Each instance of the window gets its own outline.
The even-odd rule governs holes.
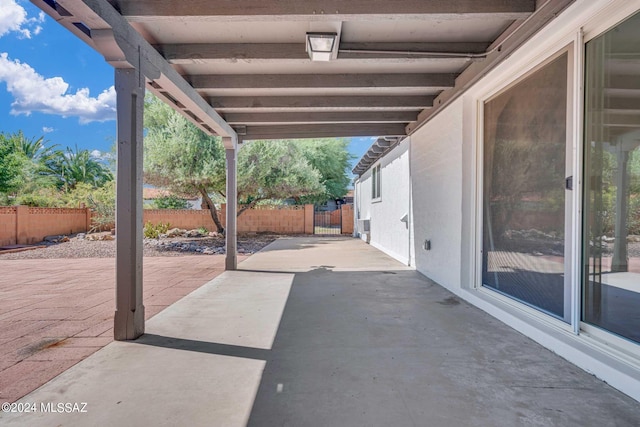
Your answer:
[[[381,198],[381,183],[380,168],[379,164],[372,169],[372,200],[377,200]]]
[[[640,13],[586,44],[584,155],[585,159],[583,239],[583,292],[582,320],[632,341],[640,342],[640,98]]]
[[[567,163],[568,73],[568,54],[565,52],[493,98],[484,103],[484,115],[482,282],[483,286],[568,322],[570,314],[567,307],[569,284],[565,279],[565,182]]]

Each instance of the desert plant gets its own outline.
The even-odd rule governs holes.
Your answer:
[[[145,238],[149,238],[158,239],[161,234],[166,234],[170,227],[170,223],[159,223],[155,225],[151,222],[147,222],[144,227],[143,232]]]
[[[76,207],[84,205],[92,210],[92,228],[88,231],[92,232],[106,229],[112,227],[115,223],[115,181],[109,181],[101,187],[95,188],[91,183],[78,183],[75,188],[64,194],[63,199],[67,207]]]

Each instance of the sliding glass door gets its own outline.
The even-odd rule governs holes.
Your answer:
[[[583,257],[584,263],[582,320],[635,342],[640,342],[640,13],[630,18],[604,34],[588,42],[586,46],[585,156],[585,173]]]
[[[572,184],[567,170],[571,168],[567,139],[568,101],[568,54],[565,52],[484,103],[483,190],[483,212],[482,284],[486,287],[567,322],[570,317],[570,287],[565,273],[566,243],[568,233],[567,194]]]

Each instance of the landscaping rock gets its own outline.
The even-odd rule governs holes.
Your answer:
[[[184,237],[202,237],[203,235],[203,234],[200,230],[196,229],[191,229],[193,230],[186,231],[186,233],[184,233]]]
[[[167,231],[166,236],[169,238],[182,237],[186,232],[186,230],[177,228],[174,228]]]
[[[90,234],[86,236],[85,240],[94,241],[110,241],[115,240],[115,237],[108,232],[109,233],[100,233]]]
[[[46,236],[43,240],[44,242],[53,243],[57,243],[68,242],[69,240],[68,236],[62,235],[58,235],[54,236]]]
[[[76,235],[66,243],[56,244],[50,240],[62,239],[67,236],[51,236],[45,248],[16,253],[0,254],[0,259],[69,258],[90,258],[115,257],[115,242],[108,240],[114,240],[108,231],[96,233],[84,233],[84,238],[80,235]],[[219,234],[210,237],[207,233],[204,237],[188,238],[180,236],[174,238],[156,239],[145,238],[143,243],[144,249],[144,256],[225,255],[225,240],[223,235]],[[238,237],[238,253],[243,254],[253,254],[282,235],[257,235],[249,236],[241,233]],[[640,243],[633,243],[632,245],[640,247]],[[177,229],[182,232],[186,232],[186,230]]]

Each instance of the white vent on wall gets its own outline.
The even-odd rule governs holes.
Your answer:
[[[370,230],[370,219],[359,219],[358,222],[358,231],[361,233],[368,233]]]

